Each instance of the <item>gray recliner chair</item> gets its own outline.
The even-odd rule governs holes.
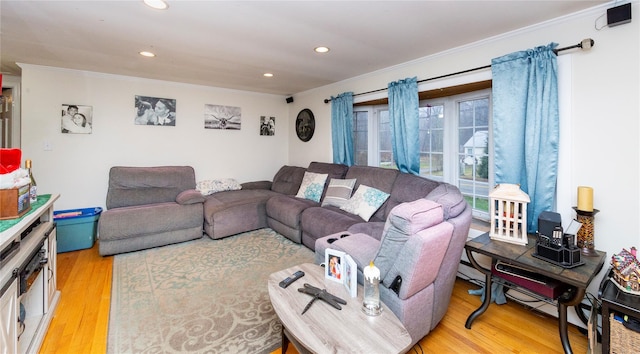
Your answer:
[[[107,210],[101,213],[98,224],[99,252],[102,256],[134,251],[197,239],[203,236],[203,204],[205,199],[196,188],[194,168],[187,166],[135,167],[118,167],[111,167],[106,203]]]

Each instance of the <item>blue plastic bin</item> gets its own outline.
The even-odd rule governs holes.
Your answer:
[[[96,239],[98,221],[102,208],[97,207],[93,208],[75,209],[54,211],[54,220],[57,226],[57,253],[60,253],[89,248],[93,247]]]

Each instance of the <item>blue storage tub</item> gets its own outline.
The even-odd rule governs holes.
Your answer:
[[[97,207],[92,208],[74,209],[54,211],[54,220],[57,226],[57,253],[60,253],[89,248],[93,247],[96,239],[98,219],[103,208]]]

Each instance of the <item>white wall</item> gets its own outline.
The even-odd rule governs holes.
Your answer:
[[[22,145],[23,159],[33,159],[33,171],[41,193],[60,193],[61,197],[56,206],[57,210],[105,205],[109,167],[116,165],[139,166],[170,165],[192,165],[196,172],[196,180],[232,177],[242,182],[261,179],[271,179],[279,167],[288,162],[288,107],[283,96],[279,96],[97,73],[22,64]],[[171,98],[176,99],[177,122],[175,127],[147,126],[134,125],[135,110],[134,99],[135,95]],[[62,134],[60,127],[60,113],[63,103],[93,106],[93,134]],[[204,129],[204,104],[214,104],[241,107],[242,120],[241,130]],[[259,136],[259,116],[276,116],[276,136]],[[53,146],[51,151],[44,151],[45,142]]]
[[[595,39],[595,46],[589,51],[574,50],[560,55],[570,57],[568,80],[570,102],[561,102],[563,113],[567,115],[570,140],[568,191],[559,197],[559,213],[575,215],[571,207],[577,204],[577,186],[585,185],[594,187],[594,207],[600,210],[595,219],[595,240],[596,248],[607,252],[608,257],[624,248],[640,245],[640,175],[639,171],[640,101],[640,5],[637,0],[632,3],[632,23],[598,30],[606,21],[606,8],[612,5],[598,7],[570,16],[502,35],[408,63],[295,95],[296,108],[310,107],[319,123],[308,150],[304,144],[291,138],[288,158],[291,164],[303,166],[314,160],[331,160],[330,119],[330,104],[323,104],[323,99],[349,91],[356,93],[385,88],[389,82],[417,75],[419,80],[488,65],[494,57],[554,42],[559,43],[559,47],[571,46],[586,38]],[[484,71],[475,74],[425,83],[420,87],[427,88],[445,87],[462,82],[472,82],[491,72]],[[597,294],[597,286],[609,263],[607,258],[603,271],[588,289],[592,293]],[[356,102],[387,95],[380,94],[354,97]],[[295,121],[295,113],[292,109],[290,119]]]

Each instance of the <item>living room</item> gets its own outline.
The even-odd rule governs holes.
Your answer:
[[[307,166],[311,161],[331,161],[331,106],[323,100],[349,90],[357,94],[385,87],[389,82],[415,76],[420,80],[491,64],[491,59],[505,54],[555,42],[561,47],[572,45],[587,37],[596,42],[590,51],[575,50],[559,55],[560,111],[568,132],[564,163],[561,167],[564,178],[558,181],[558,212],[571,219],[577,198],[577,186],[586,185],[594,188],[594,207],[601,210],[595,219],[595,246],[611,255],[622,249],[640,245],[638,232],[640,211],[640,149],[638,136],[640,132],[640,29],[637,21],[614,27],[595,26],[617,2],[610,2],[567,16],[492,37],[402,64],[310,90],[293,93],[294,102],[286,104],[284,96],[62,68],[21,63],[21,78],[2,77],[5,83],[17,83],[21,93],[21,130],[19,142],[24,158],[32,159],[40,193],[60,193],[57,209],[104,206],[107,189],[108,171],[113,166],[189,165],[194,167],[197,180],[220,178],[235,178],[242,182],[271,178],[281,165]],[[177,103],[177,125],[170,128],[133,125],[135,95],[174,98]],[[60,109],[63,104],[81,104],[93,107],[93,132],[89,134],[60,134]],[[208,130],[203,128],[203,107],[208,104],[242,107],[242,128],[238,130]],[[490,69],[421,84],[420,91],[491,79]],[[297,115],[305,107],[315,114],[315,133],[309,142],[298,140],[294,126]],[[259,136],[259,120],[261,116],[276,117],[276,132],[274,136]],[[356,102],[384,97],[386,92],[357,96]],[[597,286],[605,268],[587,290],[597,295]],[[638,1],[632,1],[632,16],[639,19]]]

